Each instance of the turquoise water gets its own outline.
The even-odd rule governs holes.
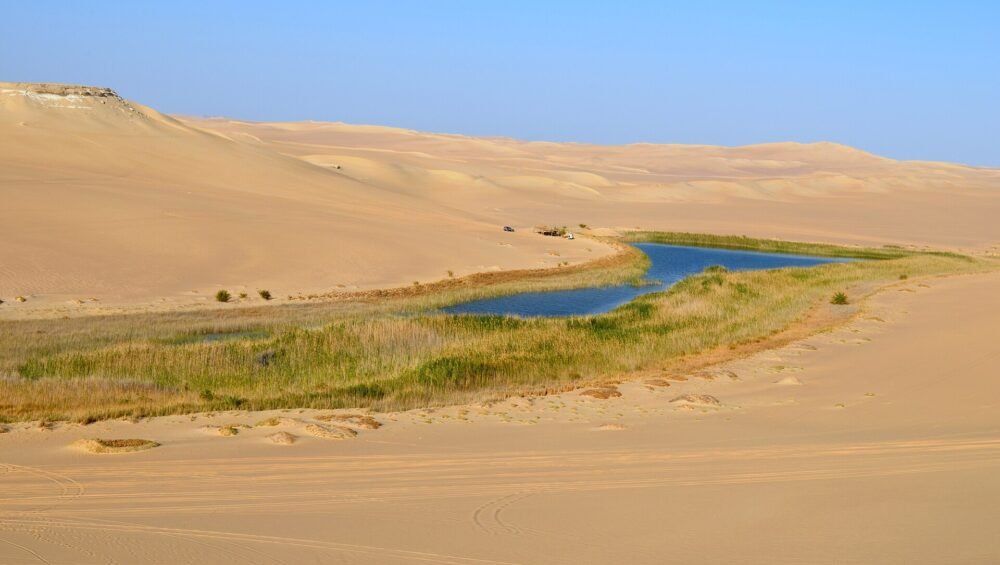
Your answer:
[[[525,293],[464,303],[441,309],[447,313],[512,315],[526,317],[550,317],[599,314],[609,311],[641,295],[664,290],[687,276],[699,273],[709,266],[720,265],[731,271],[761,270],[790,267],[808,267],[822,264],[849,261],[845,259],[753,252],[647,243],[634,245],[649,256],[652,264],[645,278],[658,282],[650,285],[638,286],[628,285],[560,291]]]

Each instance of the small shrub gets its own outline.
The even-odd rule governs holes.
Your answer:
[[[908,279],[908,275],[904,273],[905,274],[900,274],[899,277],[900,280],[904,280]]]
[[[242,300],[247,298],[248,296],[249,295],[245,292],[241,292],[238,297]]]
[[[219,302],[226,303],[231,300],[231,294],[226,290],[219,290],[215,295],[215,299]]]
[[[272,296],[270,292],[265,289],[261,289],[257,291],[257,292],[260,297],[266,301],[271,300]]]
[[[448,270],[447,273],[449,278],[453,278],[454,277],[454,273],[452,270]]]
[[[844,305],[848,304],[848,299],[847,295],[843,292],[838,292],[834,294],[831,300],[831,304],[840,305]]]
[[[580,223],[579,226],[582,229],[588,229],[589,227],[588,225],[584,223]]]
[[[199,398],[203,401],[209,402],[214,400],[215,396],[213,392],[209,389],[203,389],[199,394]]]

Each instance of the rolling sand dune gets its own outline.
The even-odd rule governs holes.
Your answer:
[[[451,205],[472,213],[489,214],[498,210],[529,223],[548,222],[572,225],[582,222],[601,227],[682,230],[870,244],[912,244],[980,251],[1000,242],[1000,229],[991,218],[1000,207],[1000,171],[942,163],[895,161],[834,143],[778,143],[739,147],[639,144],[616,146],[521,141],[501,138],[474,138],[397,129],[326,123],[265,124],[219,119],[184,119],[185,123],[235,136],[249,136],[280,152],[326,163],[343,163],[341,172],[374,184],[444,198]],[[460,176],[435,178],[431,190],[421,181],[428,171],[456,171]],[[394,168],[397,174],[373,174],[374,162]],[[354,171],[351,159],[369,160],[369,165]]]
[[[368,184],[255,144],[196,129],[144,107],[124,101],[108,90],[0,83],[0,192],[4,206],[4,221],[0,225],[0,285],[5,295],[30,297],[25,306],[76,299],[142,303],[162,299],[195,304],[220,288],[235,290],[269,288],[278,297],[298,292],[397,285],[444,278],[448,269],[458,274],[506,268],[556,266],[557,260],[547,251],[559,248],[561,260],[579,261],[609,251],[601,244],[591,243],[592,252],[560,240],[535,238],[528,233],[504,234],[496,223],[456,212],[416,195]]]
[[[733,148],[642,144],[615,146],[534,142],[425,133],[389,128],[312,122],[277,124],[169,117],[120,97],[108,89],[59,85],[0,83],[0,242],[0,291],[6,299],[0,317],[39,315],[44,312],[97,311],[118,306],[177,307],[211,304],[210,295],[221,287],[236,292],[268,288],[274,296],[403,285],[487,270],[551,267],[565,261],[580,262],[612,252],[608,246],[538,237],[526,229],[508,235],[501,225],[529,228],[535,224],[698,231],[867,244],[910,244],[984,251],[1000,242],[996,213],[1000,208],[1000,171],[947,164],[893,161],[840,145],[783,143]],[[11,296],[29,298],[15,308]]]
[[[681,379],[674,375],[668,388],[629,381],[616,386],[621,395],[595,399],[573,392],[541,398],[516,398],[497,404],[377,415],[382,427],[360,425],[365,418],[312,411],[162,417],[137,423],[63,424],[50,431],[19,423],[0,437],[0,563],[473,563],[992,563],[1000,560],[994,501],[1000,497],[1000,438],[995,331],[1000,325],[999,276],[992,274],[900,283],[873,298],[852,321],[842,328]],[[148,451],[112,455],[88,453],[72,446],[77,439],[147,438],[163,445]],[[319,420],[358,424],[357,435],[333,441],[307,433]],[[201,425],[252,423],[234,437],[203,434]],[[778,384],[785,374],[794,374],[800,386]]]

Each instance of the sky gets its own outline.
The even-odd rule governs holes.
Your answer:
[[[318,120],[394,126],[428,131],[609,144],[640,142],[736,145],[781,141],[834,141],[898,159],[941,160],[1000,168],[1000,1],[827,1],[520,1],[254,1],[72,2],[0,0],[0,81],[77,83],[112,87],[127,98],[169,113],[266,121]]]

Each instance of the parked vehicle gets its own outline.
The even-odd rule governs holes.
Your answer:
[[[574,234],[572,233],[567,233],[565,237],[567,237],[565,238],[571,240],[575,239]]]
[[[504,226],[503,230],[506,232],[513,232],[515,231],[513,227],[509,226]]]

